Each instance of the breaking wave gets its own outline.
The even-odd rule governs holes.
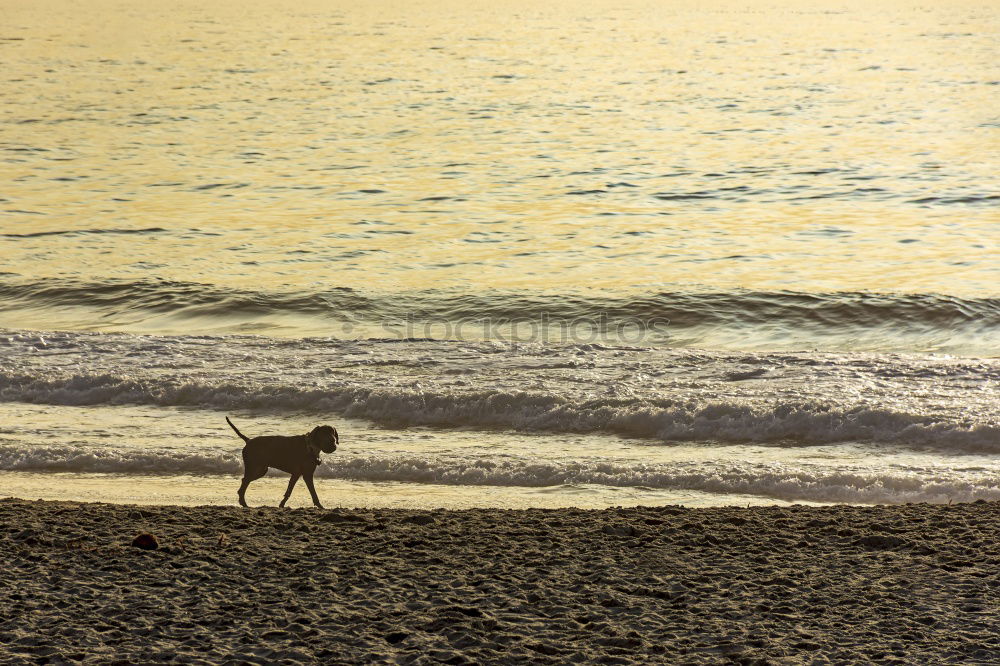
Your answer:
[[[160,380],[154,383],[110,374],[79,374],[57,379],[44,379],[10,373],[0,373],[0,400],[76,406],[130,404],[197,407],[210,409],[332,413],[394,427],[419,426],[494,428],[547,432],[611,434],[665,441],[768,442],[790,440],[806,445],[848,441],[880,442],[943,449],[955,452],[1000,452],[1000,426],[990,422],[957,422],[946,418],[896,411],[887,406],[848,406],[816,401],[760,403],[739,399],[680,400],[619,397],[572,401],[552,393],[490,390],[454,392],[344,386],[317,389],[285,384]]]

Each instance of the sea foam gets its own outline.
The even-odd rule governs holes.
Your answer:
[[[431,426],[575,433],[605,433],[663,441],[790,441],[813,444],[855,440],[938,448],[956,452],[1000,452],[1000,411],[995,393],[1000,374],[1000,361],[874,354],[774,353],[735,353],[582,345],[502,345],[497,343],[375,339],[346,342],[326,339],[286,341],[251,337],[169,336],[57,333],[45,335],[15,333],[0,338],[0,400],[74,406],[131,404],[282,413],[307,411],[357,418],[390,427]]]
[[[662,490],[692,490],[722,494],[759,495],[795,501],[884,503],[1000,500],[1000,482],[992,472],[964,473],[953,470],[875,470],[852,464],[838,467],[737,462],[701,462],[653,464],[622,460],[580,459],[538,459],[511,455],[493,458],[434,455],[341,454],[325,457],[316,474],[320,478],[358,481],[473,486],[508,486],[521,487],[592,486]],[[79,447],[66,444],[30,447],[0,446],[0,471],[237,476],[243,472],[238,451]]]

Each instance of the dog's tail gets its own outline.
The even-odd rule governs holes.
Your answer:
[[[231,421],[227,415],[226,420],[227,422],[237,435],[246,442],[249,443],[249,438],[242,434]]]

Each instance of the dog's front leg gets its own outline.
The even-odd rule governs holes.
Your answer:
[[[283,508],[285,504],[289,498],[295,485],[300,477],[300,474],[292,474],[287,487],[286,491],[282,500],[279,505],[279,508]],[[315,493],[313,493],[314,499],[315,501]],[[311,484],[309,484],[310,488],[311,490]]]
[[[320,502],[316,491],[314,485],[313,476],[313,472],[308,472],[304,475],[304,479],[308,489],[311,494],[313,501],[314,505],[319,508],[324,508]]]

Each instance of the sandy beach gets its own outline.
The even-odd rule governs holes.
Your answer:
[[[6,663],[645,663],[767,664],[828,663],[998,663],[1000,659],[1000,504],[725,508],[691,509],[672,507],[593,510],[491,510],[437,511],[137,506],[5,499],[0,504],[0,660]],[[155,534],[160,548],[146,551],[130,545],[138,533]]]

